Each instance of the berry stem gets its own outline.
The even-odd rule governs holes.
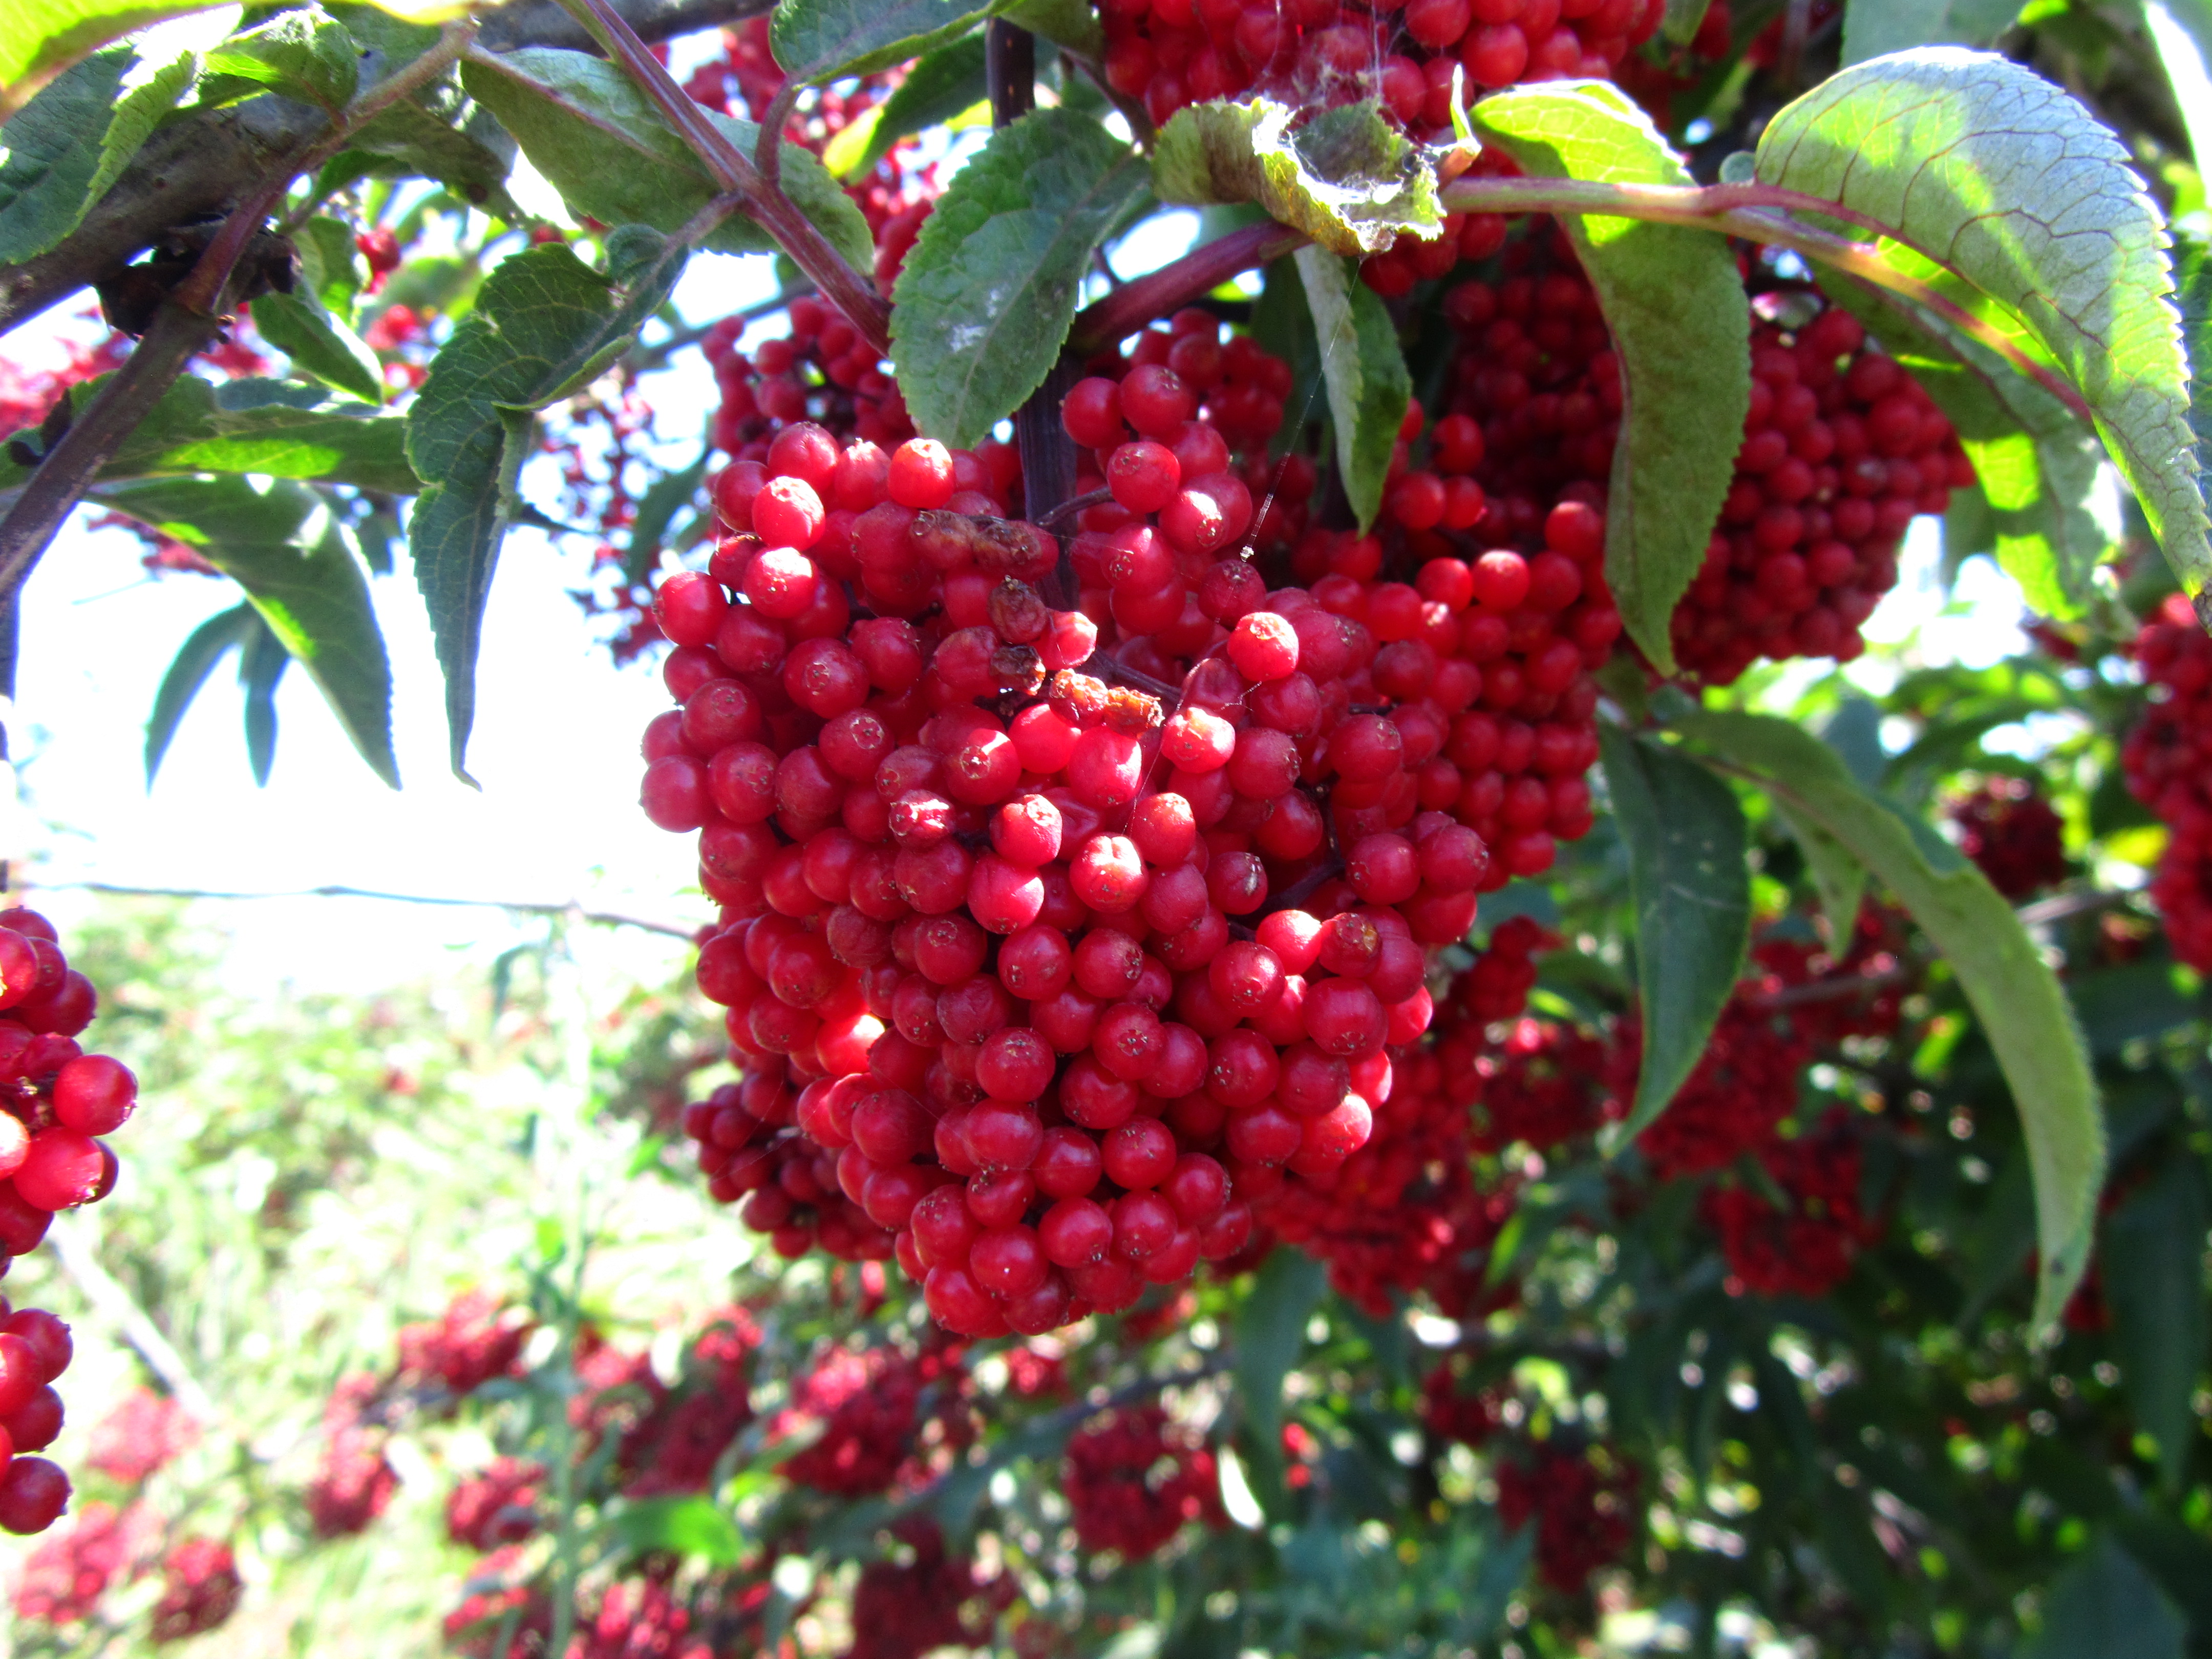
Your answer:
[[[730,142],[656,58],[611,0],[562,0],[562,3],[601,41],[709,169],[723,190],[738,192],[744,199],[746,210],[815,283],[823,298],[840,312],[878,356],[890,356],[889,304],[845,260],[797,207]]]

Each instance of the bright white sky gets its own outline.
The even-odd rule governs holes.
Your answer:
[[[232,666],[218,670],[183,723],[150,794],[143,782],[143,726],[161,675],[191,629],[236,600],[229,583],[186,576],[145,580],[135,537],[83,528],[81,518],[61,534],[27,587],[17,713],[9,721],[25,806],[0,824],[0,855],[30,861],[34,882],[95,880],[129,885],[265,892],[335,884],[415,894],[581,905],[690,925],[707,915],[691,882],[690,842],[650,827],[636,807],[639,732],[667,703],[654,667],[614,668],[566,592],[581,568],[532,531],[508,537],[486,618],[471,767],[483,789],[472,791],[448,774],[441,684],[422,607],[406,572],[372,584],[393,665],[395,742],[404,790],[390,792],[357,759],[305,675],[289,672],[278,692],[279,744],[269,787],[254,788],[240,733],[240,702]],[[446,951],[477,957],[543,933],[544,922],[499,911],[307,899],[223,907],[234,939],[234,985],[367,990],[413,977]],[[1909,544],[1904,580],[1867,629],[1871,639],[1899,641],[1919,628],[1924,659],[1990,661],[2019,647],[2017,590],[1984,561],[1970,565],[1948,614],[1934,580],[1935,539],[1924,520]],[[711,319],[773,292],[767,259],[702,256],[676,296],[687,319]],[[696,358],[656,383],[657,414],[672,438],[698,433],[712,385]],[[683,943],[631,930],[619,955],[641,974],[672,971],[682,960]],[[1116,254],[1125,276],[1180,253],[1195,227],[1182,215],[1144,246]],[[50,316],[9,337],[0,349],[21,362],[80,321]],[[64,923],[91,901],[57,890],[37,901]]]

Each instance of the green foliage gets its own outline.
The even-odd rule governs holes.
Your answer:
[[[212,477],[149,480],[103,486],[98,499],[192,548],[238,582],[272,635],[313,678],[362,757],[391,787],[399,787],[390,726],[391,670],[357,555],[330,501],[310,487],[283,480]],[[282,665],[263,665],[248,687],[273,686]],[[257,761],[256,772],[265,778],[267,764]],[[252,639],[244,641],[251,665]]]
[[[21,0],[12,7],[7,30],[0,34],[0,123],[10,122],[50,81],[76,62],[109,42],[153,22],[205,9],[204,0]]]
[[[790,76],[801,82],[821,82],[887,68],[945,46],[975,26],[995,8],[974,5],[968,0],[893,0],[893,3],[868,3],[868,0],[781,0],[773,15],[770,36],[777,63]]]
[[[2025,350],[2055,364],[2080,391],[2174,568],[2192,592],[2212,576],[2212,550],[2188,425],[2188,372],[2172,302],[2172,277],[2160,219],[2115,137],[2051,82],[2004,59],[1947,48],[1929,48],[1846,69],[1782,112],[1760,134],[1756,159],[1759,180],[1832,199],[1893,229],[1879,251],[1892,269],[1929,282]]]
[[[1060,109],[1036,111],[1003,130],[953,179],[908,258],[895,293],[892,344],[902,366],[901,386],[921,430],[955,446],[972,447],[1043,383],[1066,339],[1093,254],[1128,218],[1144,197],[1143,158],[1086,116]]]
[[[1919,46],[1949,44],[1977,47],[1988,47],[2011,26],[2022,9],[2018,0],[1940,0],[1935,4],[1913,3],[1913,0],[1850,0],[1844,9],[1842,61],[1846,66]]]
[[[2208,1206],[2203,1171],[2190,1161],[2177,1161],[2157,1173],[2116,1211],[2106,1224],[2102,1242],[2108,1296],[2113,1310],[2114,1345],[2136,1417],[2159,1447],[2160,1471],[2169,1488],[2178,1490],[2186,1479],[2192,1442],[2198,1433],[2194,1401],[2197,1375],[2212,1338],[2207,1318],[2204,1259]]]
[[[52,248],[77,226],[90,206],[105,194],[159,122],[191,89],[198,68],[191,55],[158,67],[139,64],[130,48],[118,47],[100,52],[63,73],[9,123],[0,156],[0,264],[21,262]],[[96,129],[104,134],[98,148],[85,143],[85,133]]]
[[[1264,97],[1243,103],[1217,102],[1191,106],[1175,113],[1158,137],[1152,166],[1154,191],[1163,202],[1191,204],[1255,203],[1334,252],[1355,256],[1389,247],[1398,234],[1409,229],[1431,230],[1442,222],[1431,171],[1370,104],[1347,105],[1292,126],[1298,112]]]
[[[351,100],[356,87],[360,49],[344,27],[312,3],[281,12],[265,22],[233,36],[205,56],[210,95],[222,97],[223,82],[242,82],[321,108],[335,116]]]
[[[532,444],[532,413],[582,387],[629,348],[638,326],[658,309],[688,260],[690,246],[629,227],[609,245],[609,274],[594,273],[564,246],[544,246],[509,258],[487,280],[474,308],[440,352],[407,419],[409,458],[427,483],[410,523],[410,545],[445,675],[453,769],[465,781],[465,756],[475,708],[475,665],[484,609],[505,529],[514,519],[511,480]]]
[[[216,666],[233,648],[240,648],[257,627],[266,631],[250,602],[243,602],[200,624],[185,640],[162,679],[147,726],[144,763],[149,790],[179,724]]]
[[[1359,281],[1345,259],[1310,245],[1296,250],[1295,261],[1310,307],[1331,416],[1338,472],[1357,522],[1363,532],[1373,523],[1380,507],[1395,446],[1411,398],[1412,384],[1397,332],[1380,300]]]
[[[869,173],[901,138],[948,122],[985,100],[985,38],[981,32],[966,34],[918,58],[891,95],[835,137],[824,149],[823,161],[840,178],[858,179]]]
[[[262,336],[291,359],[295,366],[338,390],[372,404],[381,402],[384,391],[381,370],[375,355],[348,325],[327,311],[310,292],[289,295],[272,292],[254,301],[253,319]]]
[[[2086,1267],[2106,1166],[2105,1135],[2088,1060],[2063,991],[2011,910],[1978,870],[1925,825],[1852,781],[1833,750],[1788,721],[1771,717],[1720,712],[1684,712],[1671,722],[1693,740],[1712,748],[1729,769],[1762,785],[1797,818],[1816,823],[1888,886],[1938,947],[1972,1006],[2014,1096],[2033,1171],[2042,1266],[2034,1323],[2044,1329],[2056,1321]]]
[[[1732,478],[1732,459],[1749,402],[1748,305],[1727,244],[1705,232],[1591,214],[1563,220],[1595,290],[1620,361],[1625,412],[1613,465],[1607,515],[1607,575],[1629,635],[1662,673],[1674,667],[1669,626],[1675,606],[1698,572]],[[1476,129],[1533,174],[1626,184],[1687,185],[1690,175],[1640,109],[1620,90],[1602,82],[1572,82],[1486,98],[1474,112]]]
[[[1627,1140],[1660,1114],[1701,1058],[1742,969],[1749,933],[1751,900],[1744,815],[1728,786],[1674,750],[1607,727],[1600,733],[1608,789],[1627,854],[1635,922],[1639,1012],[1645,1037],[1635,1096],[1619,1138]]]

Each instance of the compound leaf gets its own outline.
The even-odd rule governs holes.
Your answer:
[[[1563,217],[1595,290],[1620,361],[1624,410],[1609,481],[1606,574],[1628,634],[1662,673],[1674,671],[1670,630],[1674,607],[1699,571],[1729,487],[1750,397],[1749,304],[1725,240],[1703,230],[1593,215]],[[1613,84],[1571,81],[1516,89],[1480,101],[1472,116],[1483,142],[1501,146],[1530,174],[1626,184],[1691,185],[1693,179],[1641,108]]]
[[[1000,131],[955,177],[921,233],[896,286],[891,327],[901,390],[921,431],[956,446],[970,447],[1044,383],[1065,342],[1094,252],[1144,201],[1147,173],[1143,157],[1089,117],[1057,107],[1036,111]]]

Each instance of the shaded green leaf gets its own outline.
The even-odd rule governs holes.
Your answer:
[[[243,695],[244,733],[249,763],[257,787],[265,787],[272,768],[277,727],[275,692],[290,659],[283,645],[257,611],[245,633],[240,649],[240,679]]]
[[[1848,0],[1844,15],[1842,63],[1847,66],[1914,47],[1945,44],[1978,47],[1989,46],[2010,27],[2021,11],[2021,0]]]
[[[357,296],[368,278],[366,264],[358,250],[354,228],[339,218],[319,214],[307,221],[293,237],[299,260],[301,283],[333,316],[350,325]]]
[[[506,54],[494,63],[472,61],[464,67],[464,84],[500,119],[571,209],[611,224],[641,224],[672,234],[721,193],[689,144],[668,126],[646,94],[617,66],[585,53],[550,49],[526,49]],[[866,220],[836,180],[810,151],[787,141],[781,150],[781,185],[787,196],[858,271],[872,272],[873,244]],[[702,246],[724,252],[773,252],[776,246],[759,227],[733,214],[707,235]],[[755,153],[759,129],[753,124],[708,111],[707,115],[748,158]]]
[[[1803,853],[1828,925],[1830,939],[1838,945],[1852,938],[1866,884],[1866,868],[1848,848],[1814,823],[1807,820],[1778,802],[1775,810]]]
[[[1702,230],[1589,214],[1562,218],[1594,289],[1620,359],[1624,408],[1612,465],[1607,508],[1606,575],[1629,635],[1662,674],[1674,670],[1670,629],[1674,607],[1699,571],[1729,487],[1750,396],[1749,304],[1725,239]],[[1501,147],[1530,174],[1626,184],[1690,185],[1695,181],[1641,108],[1620,88],[1601,82],[1562,82],[1517,88],[1480,101],[1472,116],[1483,143]]]
[[[2160,216],[2117,139],[2051,82],[2002,58],[1949,47],[1923,47],[1847,69],[1780,112],[1761,133],[1756,155],[1759,179],[1840,203],[1894,230],[1878,247],[1890,265],[1939,288],[2030,354],[2046,357],[2077,387],[2184,586],[2194,595],[2212,578],[2212,549],[2189,420],[2188,382]],[[1941,250],[1942,265],[1920,250]]]
[[[387,108],[347,134],[348,149],[326,168],[325,180],[343,167],[349,179],[379,173],[401,177],[418,173],[436,180],[469,202],[487,203],[502,191],[515,155],[515,140],[500,121],[446,79]]]
[[[1628,857],[1644,1043],[1633,1105],[1614,1142],[1623,1146],[1663,1110],[1702,1056],[1741,971],[1748,944],[1751,902],[1745,819],[1732,789],[1707,769],[1674,750],[1606,726],[1600,730],[1606,780]]]
[[[77,225],[92,199],[91,184],[99,165],[98,149],[85,142],[85,134],[106,125],[133,57],[127,47],[97,53],[58,77],[0,131],[0,264],[17,264],[52,247]]]
[[[1344,106],[1291,126],[1299,111],[1264,98],[1244,103],[1220,101],[1189,106],[1177,112],[1160,131],[1154,145],[1152,189],[1163,202],[1182,204],[1258,203],[1276,220],[1304,232],[1324,248],[1349,256],[1388,249],[1402,230],[1432,229],[1443,222],[1431,168],[1369,103]]]
[[[333,114],[343,109],[356,92],[360,49],[344,27],[313,3],[281,12],[257,27],[231,37],[206,54],[205,69],[210,77],[232,77],[258,85],[296,100],[314,105]]]
[[[252,629],[266,629],[250,602],[244,602],[203,623],[184,642],[162,679],[147,723],[144,762],[147,783],[149,790],[182,718],[223,655],[240,646]]]
[[[2106,1165],[2104,1127],[2084,1043],[2059,982],[2008,905],[1977,869],[1930,829],[1856,784],[1831,748],[1787,720],[1747,714],[1700,710],[1680,712],[1672,721],[1684,733],[1717,753],[1725,765],[1760,784],[1793,816],[1816,824],[1857,857],[1894,893],[1948,963],[1980,1021],[2014,1099],[2029,1154],[2036,1200],[2042,1271],[2033,1322],[2039,1334],[2055,1322],[2086,1266]]]
[[[825,164],[840,178],[856,179],[870,173],[900,138],[948,122],[986,100],[986,40],[981,33],[970,33],[928,54],[913,65],[888,98],[832,137],[822,154]]]
[[[882,70],[928,53],[956,39],[992,12],[993,6],[968,0],[781,0],[770,23],[770,40],[776,61],[795,81],[816,82]]]
[[[890,328],[901,390],[920,429],[956,447],[972,447],[1044,383],[1066,337],[1093,253],[1144,202],[1146,175],[1143,157],[1091,118],[1064,109],[1042,109],[994,132],[982,151],[954,176],[908,257],[896,291]]]
[[[207,472],[251,473],[354,486],[397,495],[413,495],[421,484],[405,457],[405,420],[349,399],[331,399],[318,390],[264,380],[244,380],[215,386],[193,376],[184,376],[157,401],[98,475],[101,481]],[[0,505],[27,480],[32,470],[0,450]],[[105,377],[70,389],[73,409],[81,409],[105,382]]]
[[[2159,1445],[2160,1472],[2169,1490],[2181,1489],[2199,1430],[2192,1402],[2209,1341],[2203,1268],[2209,1210],[2203,1175],[2195,1158],[2173,1158],[2112,1215],[2104,1226],[2102,1283],[2113,1317],[2114,1347],[2124,1387],[2138,1424]]]
[[[210,0],[9,0],[6,27],[0,29],[0,123],[10,122],[45,86],[70,65],[112,40],[163,19],[210,9]]]
[[[665,1552],[703,1561],[715,1567],[734,1566],[743,1557],[743,1540],[733,1522],[704,1495],[644,1499],[623,1504],[612,1518],[610,1526],[617,1539],[635,1553]]]
[[[1085,0],[1005,0],[996,9],[995,15],[1079,57],[1097,60],[1103,57],[1105,45],[1103,32],[1097,12]]]
[[[254,300],[252,309],[255,325],[268,342],[289,357],[294,366],[343,391],[372,404],[381,401],[384,387],[381,369],[374,352],[351,329],[302,292],[288,295],[273,292]]]
[[[1821,283],[1924,386],[1953,424],[1976,471],[1986,520],[1959,520],[1958,557],[1986,551],[2020,584],[2031,607],[2045,617],[2070,617],[2083,613],[2095,568],[2118,551],[2119,526],[2096,501],[2103,450],[2094,435],[2053,395],[2013,369],[1987,347],[1957,333],[1887,292],[1828,272]],[[1947,520],[1947,552],[1951,550],[1951,523]]]
[[[609,236],[607,276],[589,270],[567,246],[549,244],[508,258],[486,279],[474,307],[435,357],[408,417],[407,454],[427,485],[410,521],[410,548],[446,682],[451,763],[456,775],[469,781],[464,762],[475,705],[474,672],[484,607],[508,517],[502,506],[523,455],[512,448],[517,416],[544,406],[568,393],[629,347],[638,326],[662,304],[688,258],[688,249],[633,226]]]
[[[1411,380],[1395,330],[1379,296],[1358,279],[1356,264],[1312,245],[1297,249],[1294,256],[1312,318],[1331,414],[1338,471],[1363,534],[1378,514],[1390,460],[1412,394]]]
[[[192,548],[243,586],[260,617],[315,683],[358,751],[385,781],[399,786],[390,730],[391,673],[362,571],[343,526],[325,497],[308,486],[286,480],[210,477],[149,480],[95,486],[90,496]]]
[[[2108,1536],[2100,1536],[2051,1583],[2040,1629],[2016,1649],[2018,1659],[2184,1659],[2185,1628],[2180,1615],[2159,1586],[2127,1552]]]

